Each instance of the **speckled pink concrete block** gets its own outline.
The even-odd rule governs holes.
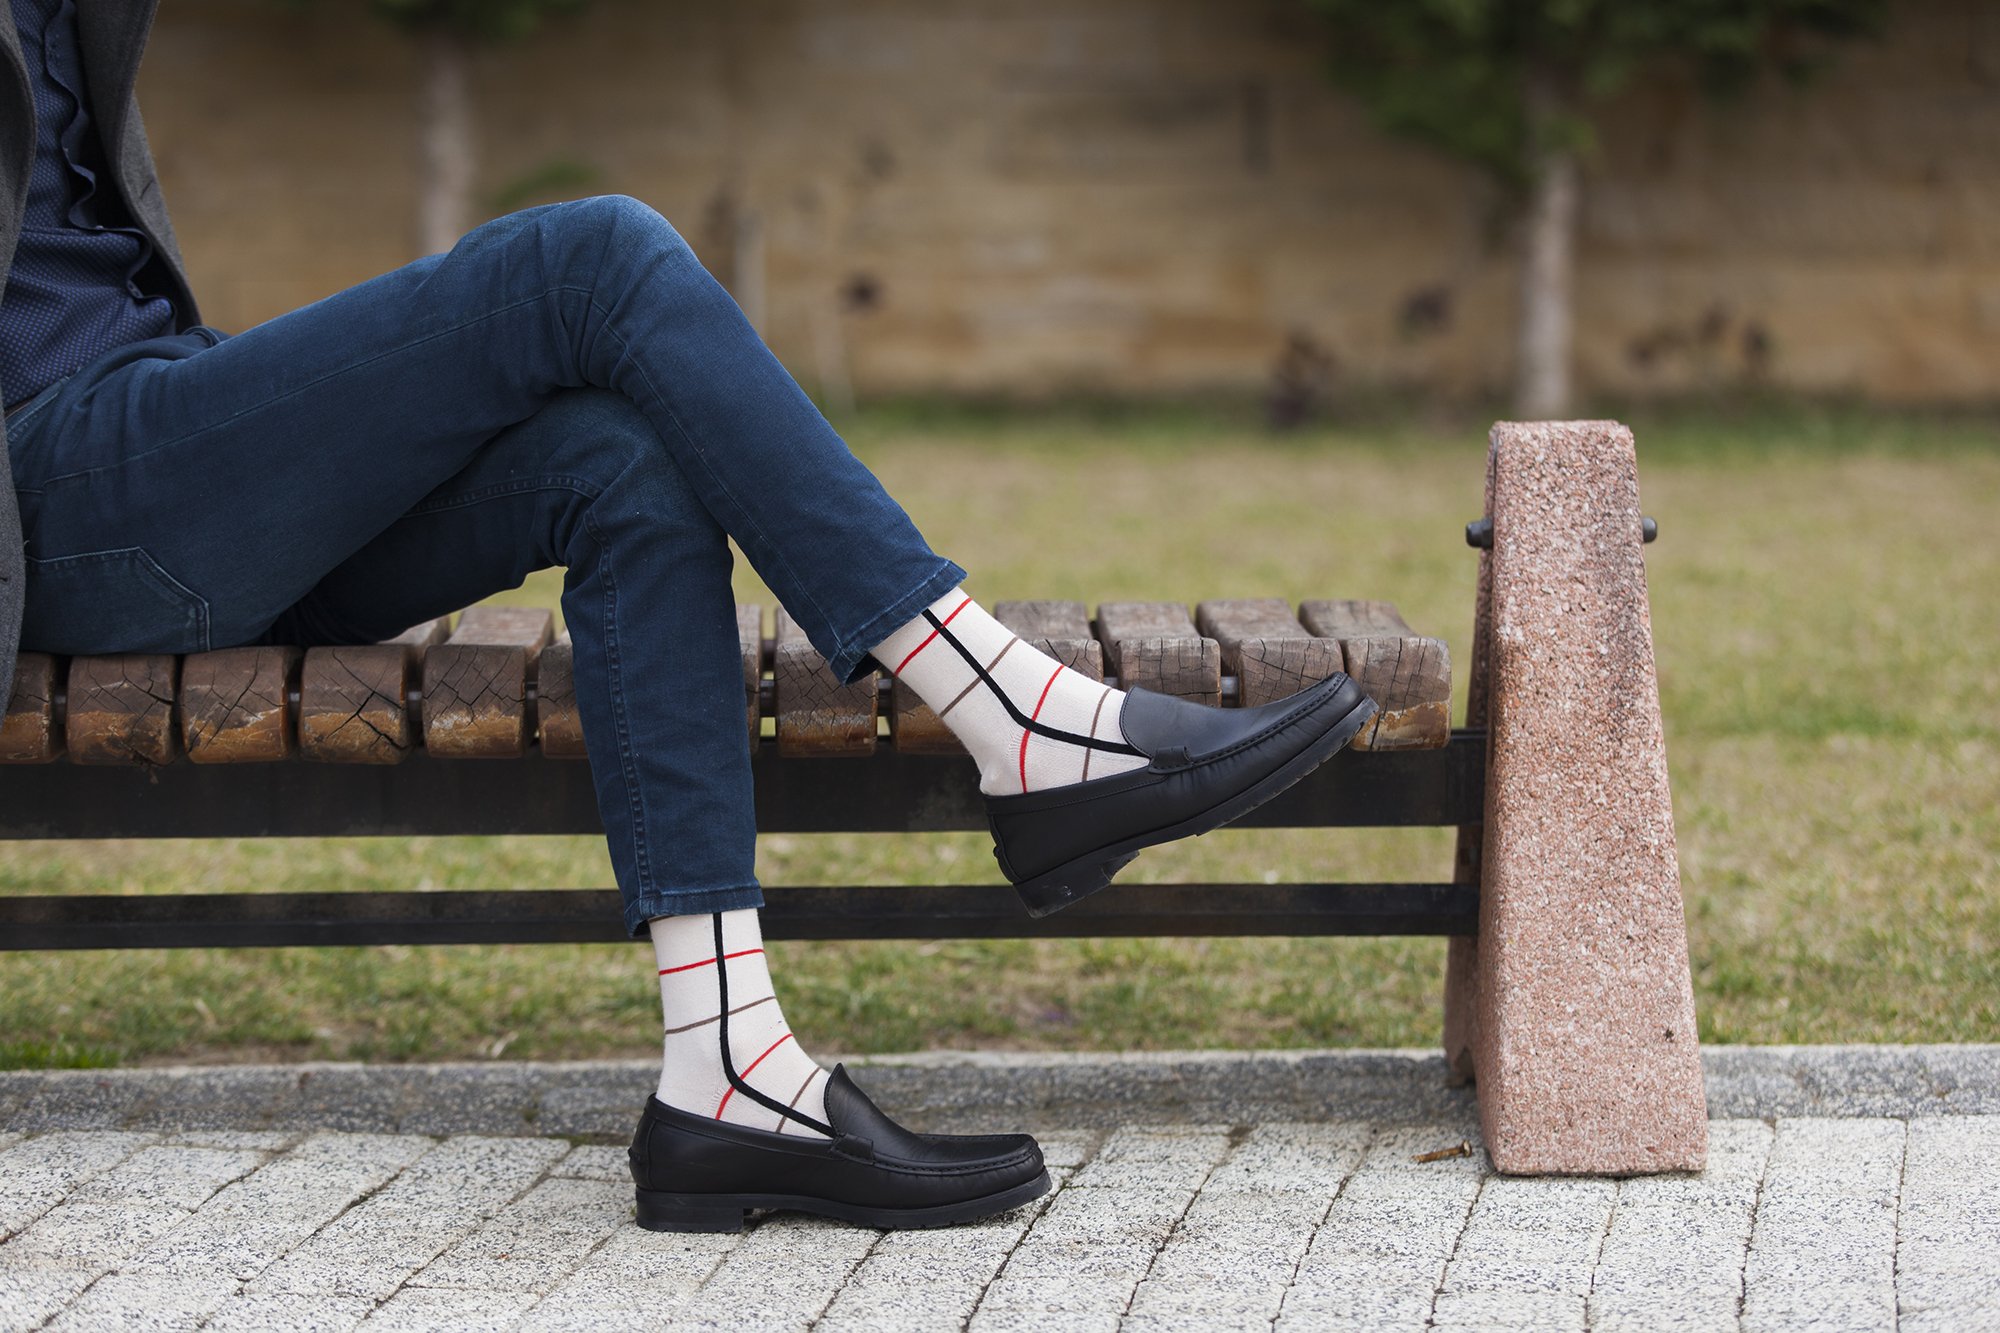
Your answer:
[[[1491,434],[1491,547],[1484,695],[1490,737],[1479,942],[1454,964],[1469,971],[1471,1050],[1487,1147],[1500,1171],[1514,1173],[1632,1173],[1703,1167],[1707,1124],[1642,552],[1634,442],[1628,429],[1615,422],[1498,423]]]

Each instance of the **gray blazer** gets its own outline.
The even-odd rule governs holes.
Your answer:
[[[133,93],[140,60],[158,0],[81,0],[77,7],[91,113],[122,199],[138,226],[148,234],[169,270],[178,309],[189,322],[199,319],[167,213]],[[33,98],[10,8],[0,8],[0,291],[10,268],[23,220],[35,139]],[[22,532],[7,451],[4,424],[0,424],[0,709],[10,694],[19,644],[25,582]]]

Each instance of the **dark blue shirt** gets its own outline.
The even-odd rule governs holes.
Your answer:
[[[90,116],[73,0],[10,0],[35,104],[36,142],[22,231],[0,301],[0,402],[12,407],[119,345],[173,332],[176,322],[172,300],[141,288],[141,273],[153,256],[152,243],[132,222],[117,194]]]

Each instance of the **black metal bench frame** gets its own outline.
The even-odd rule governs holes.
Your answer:
[[[68,839],[602,834],[587,764],[530,755],[513,761],[438,760],[418,752],[394,766],[279,763],[116,768],[73,765],[0,766],[0,839]],[[1477,929],[1478,891],[1475,883],[1119,884],[1050,918],[1031,921],[1006,885],[767,887],[764,932],[774,939],[961,938],[1202,935],[1470,935]],[[162,947],[578,942],[624,939],[616,890],[503,889],[479,891],[0,896],[0,948],[20,950]],[[975,766],[963,758],[899,754],[885,741],[866,759],[780,759],[768,737],[753,765],[760,831],[775,833],[983,831]],[[1460,730],[1444,749],[1344,753],[1233,828],[1452,826],[1479,823],[1484,787],[1484,734]]]

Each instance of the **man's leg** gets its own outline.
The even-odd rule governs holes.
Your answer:
[[[497,434],[472,459],[317,580],[297,602],[244,642],[367,643],[518,585],[536,570],[565,566],[562,607],[573,647],[577,700],[595,788],[629,934],[644,938],[651,917],[758,907],[762,901],[754,874],[754,810],[727,539],[662,450],[645,417],[623,396],[601,388],[560,391],[538,414]]]
[[[635,403],[702,502],[841,675],[858,675],[868,650],[965,577],[930,549],[904,513],[840,440],[664,218],[636,200],[613,196],[530,209],[481,225],[454,247],[207,347],[188,336],[133,345],[79,373],[40,414],[60,437],[58,454],[36,471],[49,488],[97,487],[101,475],[120,479],[119,511],[154,534],[153,560],[188,588],[231,587],[237,619],[211,625],[214,638],[247,637],[303,597],[291,523],[244,524],[225,550],[192,518],[206,512],[299,515],[315,547],[351,553],[467,463],[487,439],[535,414],[560,390],[591,385],[613,389]],[[268,512],[235,503],[276,495],[283,503]]]
[[[574,650],[578,702],[600,808],[629,931],[653,936],[666,1027],[658,1097],[665,1104],[783,1133],[823,1134],[825,1074],[793,1040],[763,958],[754,863],[754,818],[728,542],[633,403],[608,389],[564,391],[534,417],[499,434],[466,466],[332,571],[261,636],[268,642],[371,642],[520,582],[540,568],[566,566],[563,607]]]

